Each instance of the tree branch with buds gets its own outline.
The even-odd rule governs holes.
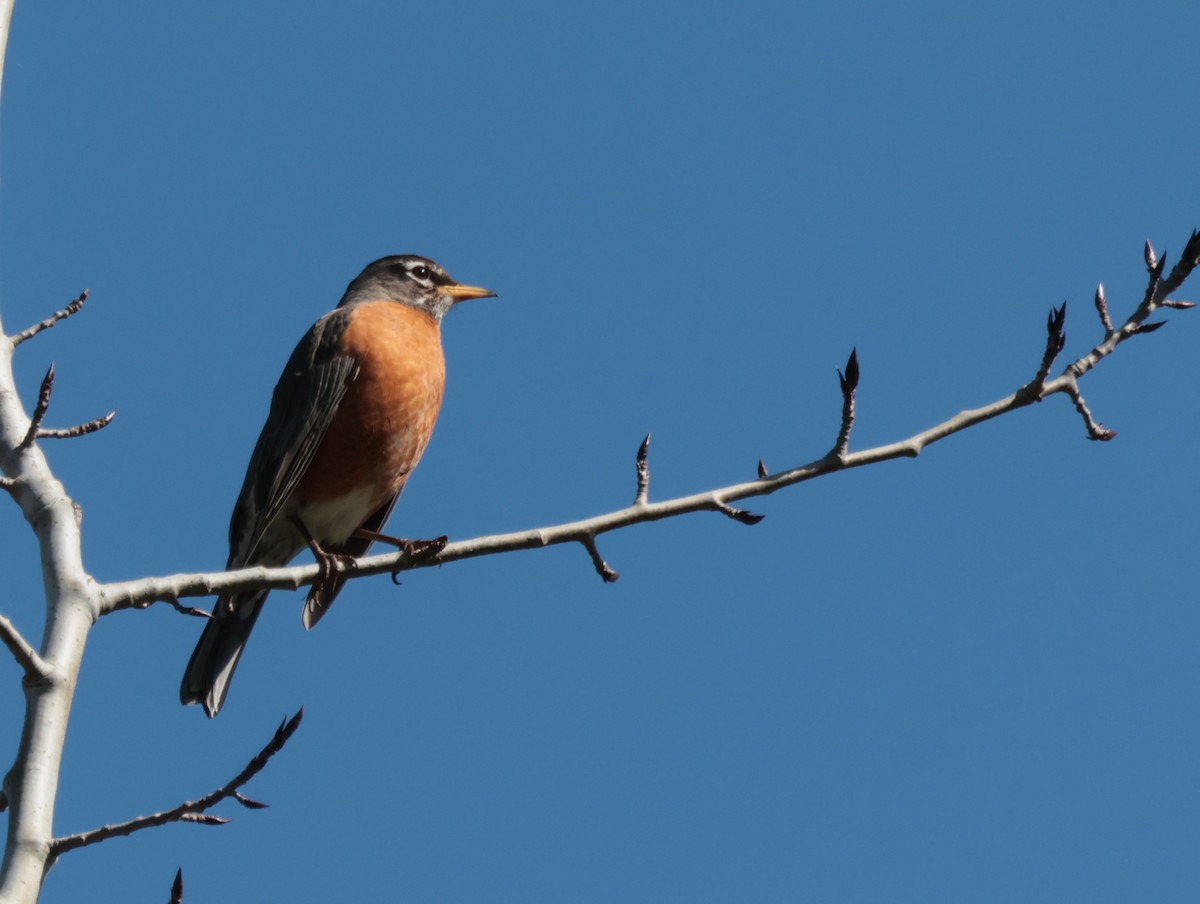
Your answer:
[[[353,578],[447,564],[458,560],[567,543],[579,543],[586,551],[596,572],[607,583],[620,577],[600,554],[596,538],[611,531],[701,511],[717,512],[742,524],[755,525],[764,517],[729,505],[735,501],[760,496],[836,472],[900,458],[915,458],[928,446],[971,427],[1061,393],[1069,397],[1083,421],[1088,439],[1109,441],[1117,434],[1099,424],[1088,409],[1078,385],[1081,378],[1127,339],[1157,330],[1165,321],[1146,322],[1159,309],[1183,310],[1195,304],[1169,299],[1200,262],[1200,233],[1193,232],[1172,272],[1163,279],[1166,257],[1157,256],[1147,241],[1145,250],[1149,280],[1142,300],[1118,330],[1112,326],[1102,285],[1096,292],[1096,305],[1105,337],[1053,378],[1049,374],[1066,345],[1066,303],[1051,309],[1046,322],[1046,341],[1033,378],[1008,396],[977,408],[965,410],[924,431],[885,445],[853,452],[849,448],[861,375],[858,353],[855,349],[838,375],[843,411],[834,447],[820,458],[771,475],[760,459],[755,480],[735,483],[681,497],[652,502],[649,497],[649,433],[635,455],[635,495],[632,505],[589,518],[551,526],[448,543],[438,554],[418,559],[403,551],[361,558],[352,566],[336,562],[339,572]],[[319,567],[311,564],[279,568],[252,568],[220,573],[185,574],[106,584],[100,588],[102,614],[159,602],[177,603],[182,598],[218,595],[255,588],[294,589],[312,583],[320,575]]]
[[[47,369],[31,416],[20,405],[11,366],[15,348],[81,309],[84,293],[71,306],[13,337],[0,336],[0,486],[13,498],[38,538],[46,571],[47,628],[40,648],[35,648],[7,617],[0,616],[0,640],[21,669],[26,692],[25,723],[14,762],[0,791],[0,808],[8,807],[8,832],[0,875],[0,904],[34,901],[49,865],[67,851],[170,822],[189,821],[216,824],[223,820],[206,811],[228,796],[251,808],[257,805],[238,791],[284,745],[299,722],[299,716],[281,726],[270,744],[232,781],[203,797],[154,814],[72,835],[54,837],[52,814],[68,714],[88,632],[101,615],[166,602],[185,615],[206,617],[207,613],[180,601],[251,589],[296,588],[322,578],[319,564],[146,578],[100,584],[83,569],[76,505],[52,474],[40,448],[40,439],[81,437],[111,422],[111,414],[72,428],[44,428],[54,390],[54,366]],[[1140,301],[1122,324],[1114,325],[1104,288],[1098,286],[1093,300],[1103,335],[1100,341],[1051,377],[1066,344],[1066,304],[1051,308],[1033,377],[1008,395],[977,408],[965,410],[925,430],[884,445],[858,450],[851,448],[858,393],[863,383],[858,353],[854,350],[837,376],[842,408],[832,448],[814,460],[772,473],[760,459],[752,479],[665,500],[651,499],[648,434],[634,455],[634,500],[627,506],[582,520],[448,543],[438,551],[402,549],[349,563],[337,560],[325,565],[350,579],[445,564],[464,559],[566,543],[582,545],[599,577],[609,583],[619,576],[601,555],[598,539],[609,532],[701,511],[717,513],[748,526],[763,518],[734,504],[830,474],[898,458],[915,458],[928,446],[984,422],[1062,393],[1072,401],[1089,439],[1111,440],[1116,434],[1096,421],[1079,389],[1082,378],[1128,339],[1157,332],[1166,321],[1150,319],[1166,311],[1188,309],[1195,305],[1171,297],[1200,263],[1200,235],[1193,232],[1174,268],[1147,243],[1144,253],[1149,281]]]

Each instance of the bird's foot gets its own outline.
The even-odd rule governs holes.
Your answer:
[[[444,535],[430,540],[412,540],[399,538],[369,530],[364,528],[356,531],[355,536],[395,546],[405,552],[409,557],[411,563],[415,564],[434,558],[445,548],[448,542],[448,537]],[[395,583],[397,576],[402,569],[398,568],[392,574],[392,578]]]
[[[324,549],[312,535],[299,517],[293,516],[293,521],[304,538],[320,569],[314,587],[319,588],[331,596],[337,590],[337,577],[341,569],[353,569],[358,562],[354,556],[343,553],[331,552]]]
[[[444,535],[430,540],[412,540],[396,537],[361,528],[355,532],[354,536],[394,546],[407,553],[415,563],[435,556],[443,550],[448,542],[448,537]]]

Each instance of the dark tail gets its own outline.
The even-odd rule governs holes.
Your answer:
[[[261,591],[246,596],[219,600],[213,616],[208,622],[187,665],[180,688],[180,700],[184,704],[202,703],[209,717],[215,717],[223,705],[234,673],[247,641],[263,605],[267,592]]]

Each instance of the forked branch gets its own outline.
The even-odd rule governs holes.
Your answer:
[[[292,717],[282,722],[267,745],[254,757],[238,775],[221,787],[193,801],[186,801],[171,809],[88,831],[54,839],[51,843],[48,866],[64,853],[82,847],[98,843],[114,837],[126,836],[138,831],[175,822],[194,822],[205,825],[217,825],[228,823],[229,819],[206,813],[215,805],[228,798],[232,798],[245,807],[259,810],[267,805],[243,796],[239,790],[264,768],[272,757],[281,750],[299,726],[304,712],[302,708]]]

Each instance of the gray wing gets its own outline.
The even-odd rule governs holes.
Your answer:
[[[302,478],[336,414],[344,394],[359,372],[355,360],[340,353],[340,341],[348,321],[349,309],[339,308],[318,320],[295,348],[275,389],[268,417],[252,454],[239,498],[234,508],[229,529],[230,555],[227,569],[250,563],[266,530],[277,517]]]

